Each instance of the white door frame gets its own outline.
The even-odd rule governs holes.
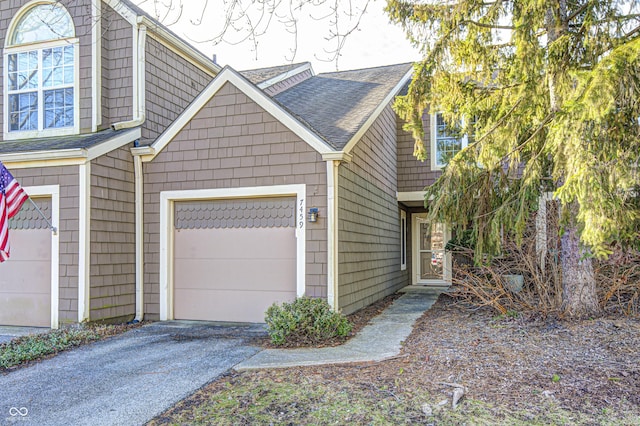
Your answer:
[[[174,202],[181,201],[250,198],[282,196],[296,196],[296,270],[297,296],[301,297],[305,295],[306,235],[306,185],[302,184],[256,187],[232,188],[192,190],[160,191],[160,291],[160,320],[169,320],[174,319],[173,304],[174,279],[173,274],[173,256],[174,244],[173,240],[174,216]]]
[[[31,198],[51,198],[51,224],[58,232],[51,231],[51,280],[50,289],[51,287],[50,326],[53,330],[59,328],[59,217],[60,195],[59,185],[44,185],[42,186],[28,186],[22,187]]]
[[[451,253],[446,251],[444,252],[443,279],[436,280],[432,279],[428,280],[420,279],[420,228],[419,223],[427,217],[427,213],[415,213],[411,215],[412,225],[411,239],[412,243],[412,285],[435,285],[439,286],[446,285],[450,285],[452,272],[452,260]],[[444,242],[446,243],[450,238],[450,228],[445,226]]]

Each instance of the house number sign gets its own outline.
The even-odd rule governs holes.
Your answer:
[[[304,203],[305,201],[302,197],[299,201],[298,214],[298,225],[300,229],[303,229],[304,225],[305,212],[304,211]]]

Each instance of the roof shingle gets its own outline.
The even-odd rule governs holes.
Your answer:
[[[340,72],[325,73],[314,76],[283,92],[274,96],[275,100],[283,107],[312,129],[337,151],[343,149],[381,103],[401,81],[411,68],[411,63]]]

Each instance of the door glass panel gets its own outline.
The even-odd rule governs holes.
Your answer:
[[[443,279],[443,265],[444,257],[443,253],[433,252],[420,252],[421,264],[421,271],[420,278],[424,280],[438,280]]]
[[[419,224],[419,245],[419,273],[418,275],[420,280],[440,280],[444,279],[445,254],[444,250],[446,237],[444,224],[438,223],[433,224],[420,219]]]

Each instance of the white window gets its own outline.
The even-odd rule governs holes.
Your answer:
[[[460,135],[453,131],[446,123],[441,113],[436,113],[431,116],[432,127],[431,142],[431,166],[432,170],[437,170],[447,165],[452,158],[461,150],[466,147],[468,143],[468,139],[466,135]]]
[[[47,136],[65,135],[79,133],[78,112],[78,44],[72,19],[64,7],[56,2],[39,2],[34,5],[27,5],[16,16],[9,29],[4,51],[4,94],[5,100],[4,119],[4,131],[5,139],[17,139]]]

